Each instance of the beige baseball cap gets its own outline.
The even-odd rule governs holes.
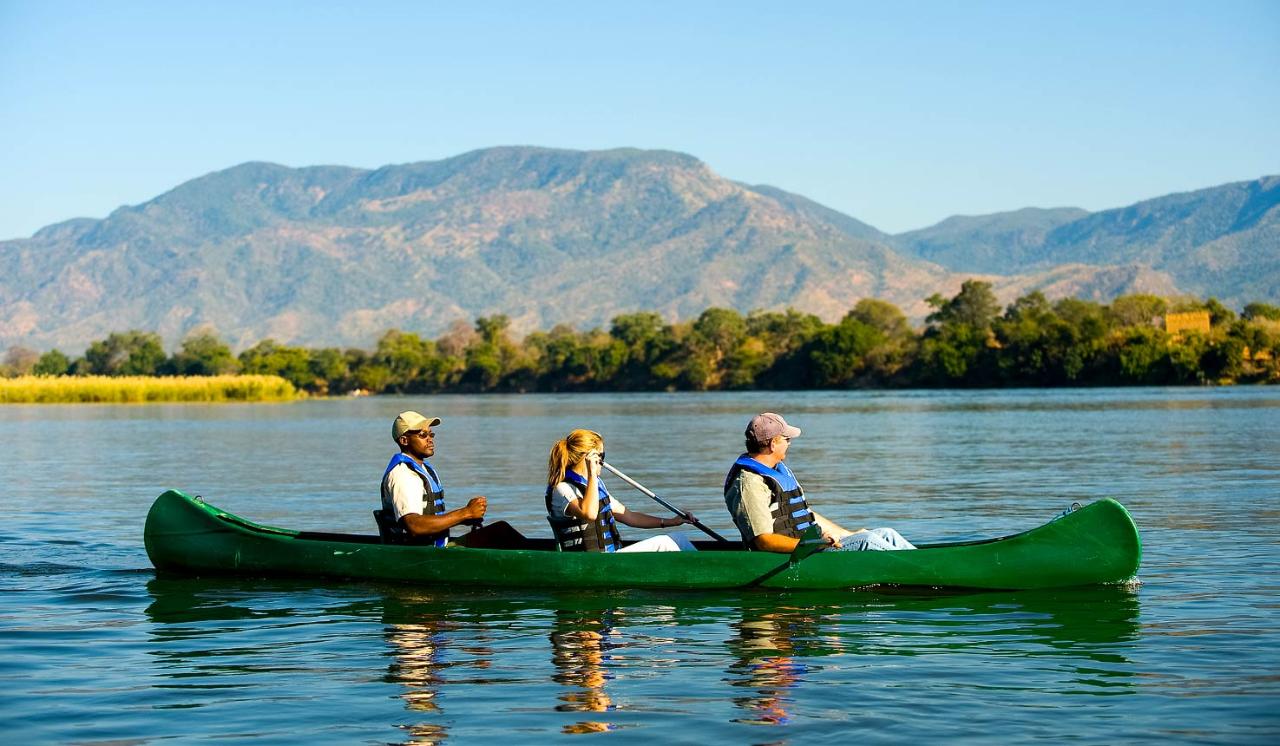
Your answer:
[[[441,424],[441,419],[437,417],[426,417],[415,411],[406,411],[400,413],[393,422],[392,429],[393,441],[398,441],[406,432],[423,429]]]
[[[801,435],[801,429],[788,425],[782,417],[776,413],[766,412],[754,417],[747,426],[744,434],[754,442],[763,445],[771,442],[773,438],[780,436],[791,438]]]

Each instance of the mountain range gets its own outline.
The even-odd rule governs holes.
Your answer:
[[[973,276],[991,282],[1005,301],[1037,288],[1054,298],[1067,295],[1105,300],[1129,292],[1215,296],[1232,306],[1280,298],[1280,176],[1153,199],[1115,210],[1029,209],[977,217],[953,217],[924,230],[892,235],[793,193],[726,180],[689,154],[647,150],[573,151],[501,146],[438,161],[364,169],[333,166],[294,168],[249,162],[192,180],[141,205],[122,207],[103,219],[75,219],[44,228],[29,238],[0,242],[0,344],[76,351],[110,332],[135,328],[156,331],[171,345],[194,329],[211,327],[238,348],[271,337],[283,343],[369,347],[382,331],[394,327],[436,336],[455,321],[503,312],[518,333],[565,323],[577,327],[605,325],[618,313],[653,309],[672,321],[693,317],[711,305],[744,310],[794,307],[834,321],[865,296],[891,300],[917,321],[929,311],[923,299],[936,292],[949,296]]]

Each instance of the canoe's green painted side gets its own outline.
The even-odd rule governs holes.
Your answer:
[[[158,570],[192,573],[231,573],[253,575],[303,575],[402,581],[426,584],[455,584],[518,587],[614,587],[729,588],[745,586],[788,562],[787,556],[745,551],[604,554],[400,546],[376,544],[376,537],[327,540],[292,531],[256,525],[172,489],[158,497],[148,515],[144,535],[147,553]],[[1134,577],[1141,559],[1141,545],[1137,529],[1125,508],[1114,500],[1104,499],[1030,531],[990,541],[935,545],[913,551],[821,552],[771,576],[762,587],[821,589],[882,585],[1015,589],[1046,588],[1120,582]]]

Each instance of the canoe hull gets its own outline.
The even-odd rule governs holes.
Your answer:
[[[1035,589],[1124,582],[1134,577],[1141,559],[1141,541],[1129,513],[1115,500],[1104,499],[1028,532],[986,541],[933,545],[912,551],[821,552],[790,566],[785,555],[738,551],[603,554],[384,545],[376,537],[300,532],[254,524],[173,489],[159,496],[148,514],[144,535],[147,552],[157,570],[188,574],[234,574],[256,576],[308,576],[409,582],[422,584],[533,588],[736,588],[753,586],[794,589],[831,589],[883,585],[996,589]]]

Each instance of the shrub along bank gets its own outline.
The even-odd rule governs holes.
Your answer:
[[[64,376],[208,376],[234,373],[276,376],[311,394],[562,391],[616,391],[910,387],[971,387],[1225,384],[1280,381],[1280,306],[1252,302],[1238,313],[1213,300],[1169,299],[1148,295],[1121,296],[1108,304],[1071,298],[1051,302],[1036,291],[1001,309],[988,283],[969,280],[953,298],[930,297],[931,313],[922,329],[913,328],[899,308],[881,300],[862,300],[835,324],[796,310],[740,312],[711,307],[692,321],[668,324],[657,313],[641,312],[616,316],[608,329],[579,330],[563,325],[515,340],[506,316],[496,315],[460,323],[436,340],[400,330],[386,331],[373,350],[294,347],[267,339],[236,355],[212,333],[190,335],[177,352],[167,356],[157,334],[133,330],[114,334],[91,345],[75,360],[56,350],[42,354],[14,347],[5,358],[7,373]]]

